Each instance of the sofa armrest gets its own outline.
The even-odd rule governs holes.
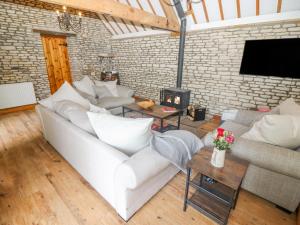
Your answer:
[[[116,168],[115,179],[119,181],[117,182],[126,188],[130,189],[134,189],[138,187],[145,182],[159,173],[169,165],[169,162],[157,153],[149,148],[140,151],[135,154]]]
[[[232,153],[237,156],[244,159],[249,161],[250,163],[259,167],[263,168],[296,178],[300,180],[300,152],[277,146],[261,142],[254,141],[243,138],[238,138],[236,142],[232,147]]]
[[[132,97],[134,94],[134,90],[131,89],[127,87],[119,85],[117,85],[117,90],[120,97]]]

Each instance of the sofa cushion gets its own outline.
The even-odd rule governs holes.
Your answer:
[[[250,140],[240,137],[236,141],[231,148],[231,152],[235,155],[243,159],[248,160],[252,164],[262,168],[267,169],[272,171],[299,179],[300,179],[300,152],[295,151],[284,148],[277,146],[261,142]]]
[[[93,88],[94,83],[88,76],[84,76],[84,78],[82,80],[73,82],[73,84],[76,88],[82,92],[86,93],[91,96],[96,97],[96,94]]]
[[[96,134],[91,124],[87,114],[88,111],[86,110],[72,110],[70,111],[69,112],[69,117],[71,122],[75,125],[87,132],[95,136],[96,136]]]
[[[237,138],[239,137],[250,129],[249,127],[235,122],[233,121],[225,121],[220,127],[226,130],[233,132],[234,136]]]
[[[300,116],[280,115],[265,115],[260,121],[256,122],[252,128],[246,133],[242,135],[242,137],[251,140],[263,142],[283,147],[292,149],[296,148],[300,146]]]
[[[252,126],[254,122],[261,119],[264,115],[272,114],[274,113],[268,112],[262,112],[251,110],[239,110],[234,120],[234,122],[241,124],[245,126]]]
[[[114,96],[112,94],[106,86],[98,86],[94,85],[93,87],[98,98],[99,99],[101,99],[105,97],[110,97]]]
[[[93,128],[90,123],[89,119],[87,115],[88,110],[83,107],[80,105],[71,101],[65,100],[57,102],[54,104],[55,112],[75,125],[91,134],[96,135],[96,134]],[[92,109],[95,110],[95,108]],[[104,109],[103,109],[103,110],[107,111]]]
[[[96,86],[103,86],[107,87],[107,88],[111,93],[113,96],[118,97],[119,95],[118,96],[117,85],[117,80],[113,81],[95,81]]]
[[[110,109],[118,107],[124,105],[130,104],[134,102],[134,100],[133,98],[123,97],[104,97],[106,98],[99,99],[97,105],[98,106],[103,108]]]
[[[226,121],[219,127],[221,127],[226,130],[233,132],[233,133],[236,139],[237,138],[239,137],[250,129],[249,127],[235,122],[236,121]],[[205,146],[213,146],[213,132],[210,132],[202,138],[202,140]]]
[[[65,82],[50,98],[53,103],[53,107],[57,101],[68,100],[76,103],[79,104],[84,107],[84,108],[89,109],[89,101],[83,98],[68,82]]]
[[[279,110],[281,115],[289,115],[300,116],[300,105],[299,105],[295,102],[293,98],[289,98],[282,102],[279,106]]]
[[[146,147],[150,142],[151,136],[152,138],[151,126],[153,122],[153,118],[140,118],[136,119],[130,118],[126,118],[105,114],[100,114],[88,112],[88,116],[95,131],[100,140],[108,144],[117,148],[127,155],[131,155]]]
[[[69,113],[71,110],[80,111],[88,111],[84,107],[79,104],[76,103],[68,100],[63,100],[55,103],[54,106],[55,112],[64,118],[68,120],[70,120]]]
[[[66,81],[54,94],[45,99],[40,100],[39,103],[40,104],[49,109],[52,111],[56,111],[54,107],[56,102],[67,100],[80,104],[82,106],[87,109],[89,108],[89,101],[82,97],[70,84]]]
[[[75,89],[83,98],[87,99],[90,103],[95,104],[97,104],[97,98],[93,96],[79,90],[75,88]]]
[[[119,85],[117,85],[118,96],[119,95],[121,97],[132,97],[134,94],[134,90],[131,89],[127,87]]]

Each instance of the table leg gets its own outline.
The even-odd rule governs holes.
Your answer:
[[[203,175],[201,173],[200,178],[199,184],[201,188],[203,185]]]
[[[163,119],[160,119],[160,131],[162,134],[163,130]]]
[[[232,209],[236,209],[235,208],[239,194],[240,190],[240,186],[238,189],[238,190],[235,191],[234,198],[233,202]]]
[[[181,115],[180,113],[178,117],[177,127],[178,131],[180,129]]]
[[[189,189],[190,176],[191,172],[191,168],[187,168],[187,173],[186,182],[186,186],[184,198],[184,204],[183,211],[186,211],[187,206],[187,202]]]
[[[124,118],[125,116],[125,110],[123,106],[122,108],[122,114]]]

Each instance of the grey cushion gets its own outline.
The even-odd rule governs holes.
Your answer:
[[[100,99],[101,99],[105,97],[110,97],[114,96],[112,94],[106,86],[98,86],[94,85],[93,87],[96,94],[99,100]]]
[[[237,114],[235,119],[234,120],[235,122],[246,126],[251,126],[253,122],[260,118],[262,118],[263,115],[270,114],[268,113],[263,113],[258,111],[246,110],[239,110]]]
[[[246,132],[249,131],[250,127],[248,126],[246,126],[242,124],[237,123],[234,121],[226,121],[219,127],[221,127],[226,130],[231,131],[232,131],[235,137],[237,138],[239,137]]]
[[[242,138],[238,138],[232,147],[231,150],[233,154],[241,158],[248,160],[250,163],[263,168],[300,179],[300,154],[299,152],[280,147],[265,143],[249,140]]]
[[[134,95],[134,91],[131,89],[127,87],[119,85],[117,85],[117,87],[118,93],[120,97],[132,97]]]
[[[225,130],[232,131],[236,139],[237,138],[239,137],[250,129],[248,126],[245,126],[241,124],[237,123],[233,121],[225,121],[220,127],[224,128]],[[205,146],[213,146],[213,132],[210,132],[202,138],[202,140]]]
[[[91,103],[95,105],[96,103],[97,105],[97,98],[93,96],[81,91],[78,89],[75,90],[82,96],[82,97],[86,99]]]
[[[73,110],[69,112],[70,121],[75,125],[93,135],[96,136],[96,134],[91,124],[87,114],[88,111],[86,110]]]
[[[61,100],[63,101],[59,101],[54,104],[54,108],[55,112],[64,118],[68,120],[70,120],[70,116],[69,115],[70,111],[76,110],[75,111],[81,110],[86,111],[86,109],[82,106],[81,105],[76,103],[69,100]]]
[[[133,103],[135,100],[133,98],[125,97],[105,97],[101,99],[98,99],[98,103],[96,105],[103,108],[108,109],[116,108],[121,106],[124,105]]]

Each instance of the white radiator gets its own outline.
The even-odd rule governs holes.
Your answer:
[[[30,82],[26,82],[24,83],[6,84],[0,85],[0,109],[10,108],[20,106],[32,104],[36,104],[36,99],[34,91],[33,84]]]

